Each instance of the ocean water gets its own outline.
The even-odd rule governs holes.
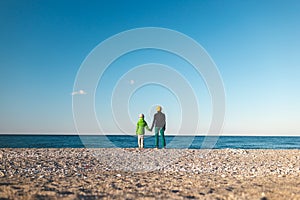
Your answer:
[[[101,148],[105,147],[130,148],[137,148],[137,136],[121,135],[99,136],[91,135],[87,136],[71,135],[0,135],[0,148],[85,148]],[[183,148],[196,149],[207,148],[222,149],[226,148],[243,149],[300,149],[300,137],[260,136],[222,136],[218,137],[210,136],[166,136],[167,148]],[[154,136],[145,136],[145,148],[154,148],[155,140]],[[207,141],[211,142],[208,148],[207,146]]]

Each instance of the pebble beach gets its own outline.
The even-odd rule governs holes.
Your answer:
[[[300,150],[270,150],[218,149],[208,150],[202,149],[198,150],[188,149],[167,149],[107,148],[96,148],[92,149],[82,148],[55,148],[51,149],[45,148],[1,148],[0,153],[0,199],[126,199],[259,199],[263,200],[270,199],[300,199]]]

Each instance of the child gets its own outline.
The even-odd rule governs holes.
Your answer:
[[[138,120],[136,129],[136,133],[138,136],[138,144],[139,148],[143,148],[144,146],[144,141],[145,127],[149,132],[150,130],[147,124],[147,123],[144,119],[144,115],[142,114],[139,115],[139,120]]]

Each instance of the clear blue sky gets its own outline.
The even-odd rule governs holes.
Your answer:
[[[221,74],[226,92],[226,118],[224,123],[223,134],[267,135],[271,134],[290,135],[300,135],[300,19],[300,2],[296,0],[272,0],[216,1],[212,0],[184,1],[67,1],[46,0],[42,1],[11,1],[0,1],[0,87],[1,91],[0,106],[0,133],[72,133],[76,132],[72,114],[72,96],[74,80],[83,60],[100,42],[120,32],[130,29],[144,27],[163,27],[181,32],[191,37],[204,47],[216,64]],[[180,72],[189,81],[197,95],[201,115],[199,119],[200,126],[197,134],[205,132],[209,124],[211,112],[209,95],[203,82],[191,71],[179,68],[185,64],[173,56],[162,52],[150,50],[124,56],[114,63],[103,78],[109,83],[100,85],[96,95],[96,109],[99,120],[107,120],[107,132],[117,132],[110,124],[111,111],[105,102],[125,69],[129,70],[140,64],[152,62],[167,64]],[[156,85],[150,85],[140,89],[130,98],[128,110],[134,124],[138,112],[145,112],[147,121],[151,121],[154,105],[163,104],[168,115],[169,134],[180,125],[180,105],[171,91]],[[159,99],[153,97],[154,90],[163,96]],[[120,70],[122,65],[127,67]]]

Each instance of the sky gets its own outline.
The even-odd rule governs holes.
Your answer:
[[[95,115],[104,133],[134,132],[139,113],[144,113],[146,121],[151,124],[156,105],[162,105],[167,117],[167,134],[177,134],[179,129],[188,134],[205,134],[209,128],[213,114],[211,96],[204,78],[196,72],[192,65],[177,55],[157,49],[142,49],[121,56],[108,67],[96,86],[96,91],[92,94],[88,88],[73,88],[83,63],[94,49],[105,40],[115,35],[128,30],[146,27],[158,27],[176,31],[191,38],[203,47],[215,64],[223,83],[225,95],[225,117],[221,135],[300,135],[300,78],[300,2],[296,0],[249,0],[241,1],[237,0],[161,1],[61,1],[12,0],[0,2],[0,88],[1,92],[0,105],[0,133],[77,133],[78,123],[73,119],[72,98],[86,98],[93,94],[95,101]],[[91,128],[88,123],[93,116],[81,116],[84,132],[96,133],[100,130]],[[170,76],[178,82],[174,91],[167,83],[163,84],[159,80],[167,80]],[[190,100],[194,97],[197,107],[187,106],[185,101]],[[122,91],[134,86],[136,89],[128,96]],[[187,89],[182,92],[179,87],[186,85]],[[144,80],[149,80],[148,84],[140,84]],[[109,50],[113,51],[119,46],[114,46]],[[194,95],[187,94],[190,88]],[[197,125],[196,130],[188,128]]]

